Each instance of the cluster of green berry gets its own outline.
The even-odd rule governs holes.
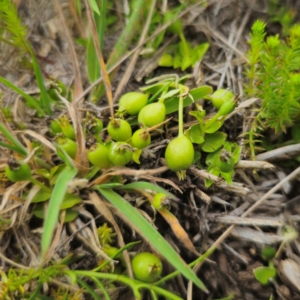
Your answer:
[[[212,151],[205,151],[206,145],[205,141],[211,139],[222,124],[226,116],[235,109],[236,102],[234,96],[230,91],[222,89],[217,91],[210,96],[205,97],[206,100],[211,100],[213,105],[218,109],[217,113],[207,121],[203,119],[205,115],[203,111],[192,112],[199,122],[198,126],[193,126],[184,132],[183,129],[183,112],[184,102],[189,94],[186,86],[179,84],[174,84],[174,88],[168,91],[164,91],[157,102],[153,102],[148,99],[150,93],[136,92],[130,92],[123,95],[119,101],[119,106],[114,117],[110,118],[107,128],[108,137],[105,143],[100,136],[103,130],[103,124],[101,120],[88,112],[83,122],[83,127],[86,140],[90,141],[93,136],[92,142],[89,146],[88,154],[88,158],[91,164],[100,169],[105,169],[115,166],[124,166],[132,160],[138,163],[142,150],[151,144],[151,131],[160,127],[165,121],[167,112],[165,104],[166,94],[171,93],[173,97],[177,97],[178,113],[178,136],[170,141],[165,150],[165,161],[170,170],[176,172],[179,178],[184,179],[186,170],[195,162],[195,155],[194,144],[199,144],[204,152],[212,152],[218,149],[219,146]],[[50,123],[49,130],[57,144],[73,159],[75,159],[77,152],[76,134],[73,126],[70,122],[68,116],[63,115],[57,119],[53,119]],[[22,174],[27,178],[31,177],[31,171],[28,164],[23,164],[18,167],[8,165],[6,169],[6,175],[12,181],[17,181],[24,180]],[[233,170],[234,162],[230,155],[225,157],[222,155],[220,164],[222,164],[221,172],[226,169]],[[127,115],[136,119],[140,127],[133,133],[133,127],[128,120],[123,118]],[[220,168],[217,163],[211,164],[212,159],[209,160],[210,167],[215,174]],[[219,153],[217,158],[213,161],[219,160]]]

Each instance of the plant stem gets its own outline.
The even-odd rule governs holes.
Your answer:
[[[178,136],[182,136],[183,134],[183,97],[181,94],[179,97],[178,117]]]
[[[31,179],[30,177],[30,182],[31,182],[36,185],[37,185],[42,189],[47,192],[51,193],[53,191],[48,187],[44,185],[44,184],[33,177]]]

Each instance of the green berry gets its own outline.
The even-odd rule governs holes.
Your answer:
[[[192,164],[194,159],[194,148],[192,142],[186,136],[182,135],[183,136],[179,136],[171,141],[168,145],[165,152],[165,157],[167,165],[171,170],[176,172],[179,171],[188,169]]]
[[[225,89],[220,89],[216,91],[211,95],[206,98],[211,100],[214,107],[218,109],[222,108],[221,107],[224,103],[229,101],[233,99],[234,98],[234,94],[229,90]]]
[[[60,124],[58,120],[55,119],[50,122],[50,127],[53,133],[56,134],[61,133],[62,131],[61,125]]]
[[[133,134],[131,142],[133,146],[139,149],[142,149],[150,145],[151,141],[151,137],[149,133],[146,129],[142,128],[143,129],[139,129]]]
[[[77,151],[77,143],[70,139],[69,138],[57,137],[56,139],[57,143],[61,146],[72,159],[75,159]]]
[[[127,143],[123,142],[118,142],[112,144],[109,151],[109,158],[112,163],[117,166],[123,166],[130,162],[132,158],[132,150],[131,146]]]
[[[148,95],[138,92],[130,92],[125,94],[120,98],[119,103],[119,108],[118,113],[122,115],[122,114],[127,113],[130,115],[137,115],[144,106],[146,106],[148,99]]]
[[[104,169],[108,168],[112,165],[109,159],[109,150],[105,145],[98,143],[89,150],[88,154],[88,158],[91,163],[95,166],[99,167],[100,169]]]
[[[142,281],[150,283],[157,281],[160,277],[162,272],[162,263],[161,261],[155,254],[147,252],[141,252],[134,257],[132,261],[132,267],[134,275],[135,278]]]
[[[66,116],[63,116],[59,118],[59,122],[61,126],[62,132],[65,137],[70,139],[75,140],[76,137],[75,132],[73,127]]]
[[[8,179],[13,182],[16,182],[28,180],[31,178],[31,170],[28,164],[21,164],[14,159],[10,159],[5,169],[5,173]]]
[[[153,103],[149,104],[142,108],[142,109],[139,113],[138,118],[138,122],[144,126],[149,128],[161,123],[165,120],[166,113],[166,109],[164,103],[160,102],[156,102],[158,103]]]
[[[108,125],[107,130],[109,134],[114,141],[126,141],[130,139],[132,135],[132,130],[130,124],[126,121],[122,119],[117,118],[111,120]]]

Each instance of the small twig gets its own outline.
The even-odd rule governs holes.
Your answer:
[[[266,193],[261,199],[256,202],[244,213],[243,213],[241,217],[246,217],[251,213],[280,188],[282,187],[282,185],[291,180],[300,173],[300,167],[299,167],[295,170],[284,179]],[[221,243],[225,240],[235,227],[235,225],[231,225],[214,243],[207,251],[209,252],[210,250],[215,249],[220,246]],[[200,268],[202,264],[202,262],[194,267],[195,272],[197,272]]]

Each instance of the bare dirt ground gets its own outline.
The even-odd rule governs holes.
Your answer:
[[[230,226],[234,226],[219,247],[211,256],[209,261],[203,264],[197,273],[211,293],[207,295],[195,288],[188,288],[185,279],[179,277],[169,283],[169,288],[184,297],[191,291],[193,299],[219,299],[233,294],[235,299],[300,299],[300,242],[298,238],[287,244],[277,254],[275,265],[279,274],[272,284],[262,286],[253,276],[253,269],[268,264],[261,258],[261,250],[266,246],[271,246],[278,250],[283,240],[282,230],[284,225],[289,225],[299,232],[299,175],[295,174],[289,181],[284,179],[298,167],[298,162],[292,158],[300,153],[296,145],[293,152],[270,153],[270,157],[259,155],[257,160],[268,161],[273,164],[275,168],[257,169],[257,175],[253,174],[253,168],[249,168],[241,163],[237,165],[233,185],[218,182],[209,188],[205,187],[203,179],[205,175],[192,167],[187,173],[186,181],[179,181],[174,173],[167,171],[161,174],[157,183],[180,197],[180,202],[172,204],[170,208],[188,234],[197,250],[202,253],[212,245]],[[252,1],[226,0],[222,1],[209,1],[208,9],[195,8],[183,17],[186,38],[193,44],[209,41],[210,47],[200,66],[188,70],[193,76],[189,83],[191,87],[202,85],[209,85],[216,89],[222,87],[229,88],[236,94],[241,95],[242,102],[247,100],[243,90],[244,54],[247,50],[250,28],[254,21],[259,18],[268,22],[268,33],[273,34],[280,33],[281,28],[279,22],[270,22],[271,18],[268,12],[268,0]],[[53,77],[61,80],[68,86],[73,85],[74,75],[67,41],[52,1],[18,0],[18,4],[20,16],[28,27],[30,33],[28,37],[37,55],[45,78]],[[26,254],[26,239],[31,248],[39,247],[34,231],[42,225],[37,222],[28,222],[29,216],[22,224],[16,223],[15,227],[1,235],[1,253],[12,260],[19,258],[24,265],[31,263],[32,254]],[[20,57],[18,52],[7,45],[0,54],[0,75],[12,81],[16,85],[24,90],[34,93],[37,87],[32,70],[26,63],[27,57]],[[154,62],[139,58],[131,76],[123,91],[133,91],[145,84],[146,77],[177,72],[177,70],[157,67]],[[41,124],[31,116],[16,95],[3,86],[3,105],[12,105],[15,121],[24,124],[39,133],[44,133],[45,123]],[[244,132],[251,110],[242,110],[227,120],[224,129],[230,141],[243,142],[240,135]],[[60,0],[65,16],[74,39],[84,38],[87,33],[87,24],[75,18],[69,5],[72,1]],[[161,234],[170,242],[188,263],[196,258],[194,254],[188,252],[178,241],[167,223],[158,215],[156,225]],[[122,12],[122,4],[115,1],[115,12],[119,19],[106,36],[104,57],[107,57],[119,34],[124,25],[124,16]],[[70,244],[70,252],[85,252],[85,260],[81,262],[81,267],[92,267],[95,263],[93,255],[86,246],[76,239]],[[158,147],[154,156],[143,156],[139,169],[153,169],[162,165],[163,148]],[[89,86],[85,66],[85,51],[83,47],[75,43],[85,89]],[[127,60],[120,67],[116,78],[112,83],[114,93],[125,72]],[[126,224],[120,224],[125,242],[133,241],[132,233]],[[297,12],[300,8],[299,1],[278,1],[283,5]],[[242,215],[259,200],[260,205],[246,216]],[[179,191],[164,182],[167,178],[184,193],[179,195]],[[264,133],[276,143],[276,137],[271,131]],[[108,107],[104,96],[97,107]],[[116,296],[116,299],[130,299],[130,294]],[[140,208],[151,215],[150,208],[142,204]],[[107,123],[109,117],[104,111],[101,115]],[[172,136],[173,123],[168,129]],[[132,176],[127,177],[128,182],[133,181]],[[99,218],[96,222],[100,224],[104,219]],[[186,122],[191,120],[186,112]],[[247,160],[246,150],[242,159]],[[208,106],[207,110],[213,112],[213,108]],[[166,42],[172,38],[167,35]],[[133,163],[130,167],[137,168]],[[0,259],[2,266],[4,261]]]

